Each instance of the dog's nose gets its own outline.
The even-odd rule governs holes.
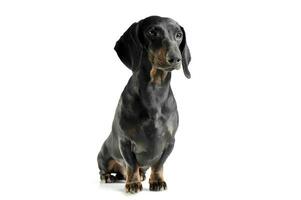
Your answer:
[[[180,62],[181,60],[182,59],[178,56],[174,55],[170,55],[168,56],[167,57],[167,62],[172,65],[172,64],[176,64]]]

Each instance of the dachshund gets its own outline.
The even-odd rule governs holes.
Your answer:
[[[167,185],[163,176],[163,165],[173,149],[175,141],[175,135],[178,126],[179,120],[176,102],[170,85],[171,73],[174,69],[180,69],[182,65],[184,74],[187,78],[191,77],[188,67],[191,59],[190,52],[187,45],[184,28],[172,19],[155,16],[151,16],[132,24],[116,43],[114,48],[123,64],[127,66],[132,71],[132,75],[122,93],[116,109],[111,132],[102,147],[97,157],[98,165],[100,172],[100,178],[107,183],[125,181],[125,188],[126,192],[135,193],[142,190],[142,186],[141,182],[145,179],[145,173],[148,168],[151,168],[151,174],[149,180],[149,189],[152,191],[158,191],[167,189]]]

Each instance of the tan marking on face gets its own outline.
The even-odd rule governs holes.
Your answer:
[[[169,65],[166,62],[166,57],[167,49],[165,48],[161,48],[155,51],[150,51],[149,54],[149,59],[152,64],[152,65],[156,66],[160,66]]]

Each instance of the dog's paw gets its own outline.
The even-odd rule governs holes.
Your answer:
[[[123,176],[122,175],[117,173],[116,175],[113,175],[109,173],[107,174],[102,174],[100,177],[101,181],[105,181],[105,183],[114,183],[119,182],[123,180],[125,180]]]
[[[150,188],[149,186],[150,191],[158,191],[165,190],[167,189],[167,185],[165,181],[153,181],[155,182],[150,182]]]
[[[112,183],[116,182],[116,180],[114,176],[110,174],[104,174],[100,176],[101,181],[105,181],[105,183]]]
[[[127,193],[136,193],[142,190],[142,184],[139,182],[136,182],[132,183],[126,183],[125,188]]]

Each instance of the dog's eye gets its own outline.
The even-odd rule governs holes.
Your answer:
[[[148,31],[148,34],[153,37],[158,37],[159,36],[159,32],[154,29],[152,29]]]
[[[177,40],[181,40],[183,36],[184,35],[180,32],[176,33],[175,37]]]

